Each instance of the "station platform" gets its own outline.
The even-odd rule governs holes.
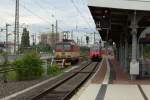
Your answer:
[[[123,68],[114,57],[106,56],[105,56],[102,61],[99,68],[95,74],[80,90],[75,94],[71,100],[149,100],[150,98],[150,80],[130,80],[128,73],[126,73],[123,69]]]

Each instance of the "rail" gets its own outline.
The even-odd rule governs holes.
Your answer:
[[[73,95],[75,91],[77,91],[80,86],[92,75],[99,63],[90,63],[88,64],[79,70],[75,72],[67,77],[61,80],[52,86],[51,86],[46,90],[42,92],[36,96],[33,97],[32,100],[38,100],[43,98],[46,100],[46,99],[49,100],[52,98],[54,99],[53,94],[57,95],[55,96],[56,99],[54,100],[69,100],[69,98]],[[67,88],[66,87],[64,91],[63,89],[61,92],[62,95],[63,94],[63,96],[61,95],[61,98],[58,92],[58,95],[57,92],[57,91],[54,90],[58,89],[62,89],[60,88],[64,89],[63,87],[64,86],[70,85],[68,84],[72,84],[72,86]],[[46,95],[50,96],[48,98]],[[55,91],[56,93],[53,93]],[[47,98],[43,97],[46,96],[46,97]]]

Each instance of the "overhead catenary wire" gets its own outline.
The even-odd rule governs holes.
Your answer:
[[[47,8],[46,7],[41,5],[41,2],[40,4],[37,0],[35,1],[33,0],[34,4],[37,4],[38,8],[39,6],[41,10],[42,9],[44,12],[49,14],[50,12],[46,10]],[[53,16],[56,21],[57,21],[59,20],[55,17],[57,16],[52,13],[51,15]],[[51,9],[55,9],[53,8],[57,9],[55,6],[54,8],[54,4],[52,8],[52,5],[50,9],[50,7],[48,7],[49,11]],[[42,2],[42,4],[48,4],[49,3],[44,0]],[[58,26],[57,28],[62,31],[63,31],[63,28],[62,28]],[[53,26],[56,28],[56,25]],[[44,2],[46,3],[43,3]],[[65,21],[65,23],[66,23],[66,22]]]
[[[43,18],[43,16],[41,16],[35,13],[32,9],[30,9],[24,5],[20,5],[23,6],[24,9],[41,20],[44,21],[46,23],[50,24],[50,21],[45,18]],[[85,18],[85,16],[82,15],[82,13],[81,13],[80,9],[75,5],[74,0],[73,3],[77,11],[78,11],[78,13],[80,13],[80,15],[83,19],[87,26],[88,25],[90,29],[90,28],[93,29],[95,31],[91,26],[90,23],[87,21],[87,19]],[[35,5],[41,9],[42,9],[43,11],[44,12],[45,9],[44,8],[45,8],[45,6],[42,6],[43,4],[47,4],[47,3],[44,3],[41,5],[41,3],[38,2],[38,3],[35,3],[35,2],[37,2],[37,1],[34,1],[34,4],[33,5]],[[59,27],[58,27],[58,29],[63,31],[63,29]],[[45,0],[43,0],[42,2],[46,2]],[[46,10],[45,12],[47,12]],[[49,2],[47,1],[47,2]],[[65,22],[65,23],[67,23]],[[57,27],[55,26],[55,27]],[[33,1],[32,1],[33,2]],[[38,6],[37,5],[38,5]],[[53,5],[52,5],[53,6]]]
[[[26,7],[22,4],[20,3],[21,8],[22,7],[27,11],[36,17],[48,24],[50,24],[50,22],[37,14],[33,12],[33,11]],[[59,27],[57,28],[62,31],[63,31],[63,29]],[[56,26],[55,25],[55,27],[56,27]]]
[[[20,3],[20,7],[21,7],[27,11],[31,14],[33,15],[42,21],[48,24],[50,24],[50,22],[44,18],[39,15],[35,13],[24,5],[24,3],[23,5],[21,1]],[[57,28],[61,31],[63,31],[63,29],[59,27]],[[56,25],[53,26],[56,27]]]
[[[52,9],[52,12],[54,10],[55,12],[56,10],[62,11],[63,12],[65,11],[60,9],[61,9],[53,5],[50,6],[49,8]],[[48,4],[49,4],[50,2],[47,1],[47,0],[43,0],[42,2],[45,2],[43,4],[48,5],[49,6]],[[57,18],[57,14],[55,14],[53,13],[52,15],[55,15],[53,16],[54,18],[59,21],[59,19]],[[67,21],[64,22],[62,19],[61,21],[63,21],[63,23],[67,24],[72,26],[73,24],[72,25]],[[60,14],[59,15],[60,18],[66,17],[65,16],[61,16]],[[66,29],[64,28],[64,29]],[[50,7],[51,7],[51,8]],[[55,10],[54,9],[55,9]],[[57,13],[57,12],[56,12]]]
[[[90,28],[94,31],[96,30],[93,30],[93,29],[89,23],[86,19],[86,17],[82,15],[81,11],[79,9],[76,5],[74,1],[75,0],[70,0],[76,10],[80,16],[89,27]]]
[[[36,1],[35,0],[33,5],[36,5],[34,4],[38,5],[38,8],[39,6],[41,10],[42,8],[43,12],[45,10],[44,7],[38,2]],[[41,2],[46,2],[44,3],[42,4],[48,4],[48,2],[44,0]],[[43,19],[42,20],[44,19],[40,16],[37,16],[41,18],[39,19]],[[61,31],[63,29],[59,27],[58,27]],[[47,23],[47,19],[46,22],[45,19],[43,20]],[[30,9],[27,9],[31,11],[30,12],[32,11]],[[56,10],[56,7],[52,7],[55,8]],[[88,23],[87,21],[86,25]],[[55,19],[57,19],[56,17]],[[65,23],[67,23],[66,21]],[[26,8],[27,8],[27,7],[26,6]],[[45,12],[46,12],[47,11],[45,11]],[[33,13],[34,12],[32,12],[32,13]],[[34,15],[35,15],[35,14],[34,13]],[[36,13],[36,15],[37,15],[37,14]],[[54,17],[55,17],[55,16],[54,15]],[[56,26],[55,25],[55,27],[56,27]]]
[[[51,12],[47,11],[47,8],[43,7],[37,0],[32,0],[32,2],[34,2],[36,5],[37,6],[44,11],[42,11],[49,14]],[[49,8],[48,9],[49,9]]]

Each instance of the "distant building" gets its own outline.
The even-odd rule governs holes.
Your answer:
[[[63,36],[59,33],[56,34],[56,33],[51,34],[53,33],[43,33],[40,35],[40,39],[39,39],[41,43],[50,45],[50,46],[54,47],[55,44],[63,39]]]
[[[40,42],[44,44],[48,44],[48,34],[44,33],[42,33],[39,38],[40,38]]]

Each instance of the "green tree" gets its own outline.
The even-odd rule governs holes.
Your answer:
[[[24,52],[24,49],[26,49],[30,47],[29,33],[29,31],[25,28],[24,27],[21,39],[21,47],[20,48],[21,52]]]
[[[50,45],[42,43],[41,41],[38,45],[37,43],[37,50],[40,52],[52,52],[52,49]]]

